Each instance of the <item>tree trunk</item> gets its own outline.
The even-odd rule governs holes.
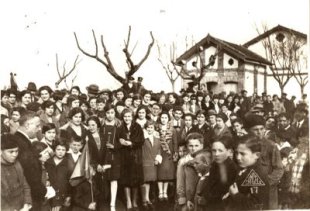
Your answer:
[[[175,80],[171,80],[172,90],[174,93],[175,91]]]
[[[301,96],[303,96],[304,92],[305,85],[301,84],[300,85]]]
[[[279,84],[280,89],[281,93],[281,97],[283,93],[284,91],[284,87],[286,86],[282,85]]]

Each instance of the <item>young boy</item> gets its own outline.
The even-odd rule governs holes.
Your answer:
[[[97,114],[98,118],[100,115],[101,120],[104,116],[105,112],[104,113],[104,108],[106,104],[106,100],[101,98],[100,98],[98,99],[97,100]]]
[[[267,175],[262,169],[261,163],[257,162],[260,157],[261,148],[261,144],[258,138],[249,134],[244,136],[240,137],[235,151],[236,153],[236,160],[240,168],[240,170],[236,177],[235,182],[230,186],[229,191],[223,198],[225,200],[228,196],[227,206],[227,210],[264,210],[269,209],[269,187]]]
[[[208,179],[209,175],[209,171],[211,166],[212,159],[211,152],[207,150],[203,150],[196,153],[195,152],[195,157],[193,161],[193,164],[197,174],[198,174],[199,180],[196,187],[194,202],[195,211],[201,211],[205,210],[206,202],[203,195],[205,193],[205,189],[207,186]]]
[[[194,198],[195,190],[198,180],[198,176],[195,171],[194,169],[188,168],[185,167],[188,162],[194,159],[193,158],[194,153],[198,151],[203,149],[203,145],[204,141],[203,135],[202,135],[198,133],[190,133],[186,138],[186,147],[187,145],[188,154],[180,159],[177,166],[177,173],[176,171],[177,177],[177,190],[176,188],[177,194],[177,203],[181,210],[191,209],[193,207],[194,203]]]
[[[30,188],[24,176],[23,170],[18,160],[16,160],[18,155],[18,147],[15,136],[10,134],[6,134],[1,136],[1,210],[20,210],[25,211],[31,208],[32,201],[30,192]]]
[[[79,158],[81,154],[80,150],[83,148],[82,138],[77,136],[73,138],[68,137],[69,139],[70,144],[69,145],[69,150],[67,152],[68,163],[71,174],[72,173],[74,169],[75,165]]]
[[[69,188],[70,189],[69,181],[71,174],[71,172],[68,165],[68,161],[66,156],[67,146],[65,142],[61,141],[57,141],[56,143],[55,141],[54,148],[55,154],[52,158],[48,159],[46,163],[45,164],[46,169],[49,176],[50,185],[54,188],[56,192],[56,196],[50,200],[51,204],[52,209],[59,210],[62,206],[68,207],[70,204]]]

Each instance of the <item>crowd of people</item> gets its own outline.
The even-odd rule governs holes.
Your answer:
[[[122,201],[126,210],[238,210],[253,210],[310,208],[309,135],[308,107],[307,96],[303,95],[301,100],[297,102],[294,96],[289,100],[284,92],[281,96],[255,93],[250,97],[245,89],[238,93],[229,92],[213,93],[201,88],[198,83],[193,82],[179,93],[153,93],[142,85],[142,77],[136,82],[130,76],[127,83],[117,90],[99,89],[98,85],[92,84],[86,87],[87,93],[82,93],[79,86],[74,86],[69,90],[52,90],[48,85],[37,88],[35,83],[30,82],[25,90],[9,89],[1,91],[1,210],[53,210],[102,210],[103,204],[108,204],[111,210],[118,210],[116,201]],[[78,172],[84,172],[83,177],[73,177]]]

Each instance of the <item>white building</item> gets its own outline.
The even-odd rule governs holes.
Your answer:
[[[270,59],[270,53],[265,51],[264,45],[269,43],[273,46],[278,45],[293,45],[286,43],[294,41],[300,42],[297,44],[303,46],[297,51],[302,55],[300,61],[300,70],[297,74],[300,80],[307,80],[308,75],[307,60],[308,51],[307,40],[307,35],[289,28],[279,25],[269,30],[265,30],[265,32],[242,45],[255,52],[261,56],[267,59],[273,63]],[[278,84],[269,66],[267,69],[267,90],[268,94],[281,94],[281,91]],[[301,89],[295,77],[291,77],[285,87],[283,91],[285,92],[290,96],[295,95],[299,100],[301,97]],[[289,70],[277,69],[278,73],[277,74],[280,78],[285,80]],[[309,85],[307,84],[304,89],[306,94],[309,89]],[[279,63],[276,65],[279,67]],[[282,62],[283,60],[279,61]]]

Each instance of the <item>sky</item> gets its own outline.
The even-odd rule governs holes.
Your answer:
[[[58,80],[55,55],[58,54],[60,68],[66,63],[66,69],[70,69],[77,55],[80,59],[76,69],[68,80],[69,87],[73,77],[77,76],[74,84],[80,86],[83,91],[90,84],[94,83],[99,85],[100,89],[106,88],[115,89],[121,85],[105,71],[104,66],[93,59],[85,56],[78,50],[74,38],[73,32],[76,32],[81,46],[90,53],[94,53],[94,43],[91,30],[95,30],[98,40],[102,34],[112,60],[118,72],[122,75],[127,71],[123,50],[129,24],[132,27],[130,49],[137,44],[133,54],[133,62],[138,63],[144,55],[151,40],[149,32],[152,31],[156,42],[147,61],[143,64],[134,77],[143,76],[145,87],[157,91],[163,90],[170,91],[171,85],[158,60],[158,53],[157,44],[161,47],[163,61],[169,60],[168,48],[175,41],[177,48],[177,55],[181,55],[186,49],[186,39],[189,44],[196,43],[209,34],[224,40],[238,44],[242,44],[257,36],[256,27],[266,22],[270,28],[279,24],[307,34],[309,30],[309,0],[303,0],[296,1],[290,0],[219,0],[215,1],[203,0],[117,0],[110,1],[104,0],[81,1],[77,0],[56,0],[36,1],[32,0],[22,1],[11,0],[0,2],[0,22],[2,29],[0,42],[1,50],[0,70],[1,74],[0,81],[1,88],[9,84],[9,73],[14,71],[20,90],[24,89],[30,81],[36,82],[37,86],[48,85],[55,89],[54,83]]]

